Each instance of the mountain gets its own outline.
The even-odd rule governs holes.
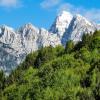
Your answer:
[[[78,14],[76,15],[75,15],[70,23],[69,27],[68,28],[64,34],[62,40],[63,45],[65,43],[67,42],[65,41],[72,40],[75,42],[81,41],[81,39],[83,35],[84,34],[88,34],[86,33],[91,34],[97,29],[96,25],[89,21],[85,18],[82,16]]]
[[[63,35],[68,28],[71,21],[73,17],[73,15],[69,12],[63,11],[59,14],[58,15],[56,18],[49,31],[53,33],[56,33],[61,39]]]
[[[27,24],[21,27],[16,31],[13,29],[7,26],[3,25],[0,28],[0,52],[1,50],[0,55],[0,69],[2,69],[7,73],[8,73],[22,62],[26,56],[28,54],[33,51],[35,51],[42,47],[53,45],[51,46],[55,47],[57,45],[61,44],[60,40],[56,34],[51,33],[46,30],[42,28],[41,29],[37,28],[31,24],[29,24],[31,23]]]
[[[6,73],[6,74],[10,73],[11,70],[15,68],[25,59],[26,55],[41,48],[42,47],[50,46],[50,45],[54,47],[57,45],[61,45],[61,44],[65,46],[65,45],[68,40],[72,40],[75,42],[80,41],[82,37],[83,34],[86,33],[92,34],[97,28],[98,30],[99,25],[95,24],[92,23],[82,16],[78,14],[74,15],[71,14],[71,13],[64,11],[57,16],[54,22],[51,26],[49,30],[43,29],[45,28],[40,28],[40,29],[34,26],[30,23],[25,25],[21,27],[17,30],[15,30],[12,28],[5,25],[0,26],[0,69],[3,69]]]
[[[83,34],[90,33],[92,34],[94,31],[99,29],[99,25],[93,23],[89,21],[84,17],[79,14],[73,15],[71,13],[64,11],[59,15],[58,16],[51,27],[49,31],[56,34],[61,37],[62,38],[60,38],[63,45],[67,44],[66,43],[66,41],[71,40],[73,40],[75,42],[80,41],[82,37]]]

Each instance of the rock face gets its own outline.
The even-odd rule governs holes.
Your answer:
[[[64,44],[67,42],[65,41],[72,40],[75,42],[81,41],[83,34],[88,34],[86,33],[91,34],[97,29],[96,25],[90,22],[85,18],[82,16],[78,14],[76,15],[75,15],[70,23],[69,27],[68,28],[64,34],[62,39],[62,43]]]
[[[60,13],[55,20],[51,27],[49,31],[58,35],[60,38],[61,39],[63,35],[66,31],[68,28],[71,21],[73,17],[71,13],[64,11]]]
[[[12,69],[16,68],[16,66],[22,62],[26,56],[28,54],[33,51],[35,51],[42,47],[49,46],[51,45],[55,47],[57,45],[61,44],[61,42],[59,38],[56,34],[51,33],[46,30],[42,28],[43,29],[39,29],[35,27],[31,24],[26,24],[28,25],[23,26],[16,31],[13,29],[7,26],[4,26],[4,25],[0,27],[0,69],[3,69],[6,73],[7,75]]]
[[[51,27],[49,31],[58,35],[59,37],[60,35],[61,42],[64,46],[68,40],[73,40],[75,42],[80,41],[82,37],[83,34],[91,33],[92,34],[97,28],[97,30],[99,29],[99,25],[93,24],[93,23],[89,21],[85,18],[82,16],[78,14],[74,15],[70,14],[69,12],[63,11],[56,19]]]
[[[7,75],[8,74],[9,74],[11,70],[15,68],[25,59],[26,55],[33,51],[35,51],[42,47],[49,46],[51,46],[50,45],[54,47],[57,45],[65,45],[68,40],[73,40],[74,42],[81,41],[82,35],[85,34],[92,34],[95,30],[100,28],[100,25],[97,25],[90,22],[85,18],[80,15],[76,15],[74,16],[68,12],[63,11],[63,12],[59,14],[56,18],[56,19],[52,25],[49,31],[45,29],[42,28],[40,29],[36,27],[31,24],[30,23],[25,25],[21,27],[17,30],[14,30],[14,29],[4,25],[3,24],[0,28],[0,69],[3,69]]]

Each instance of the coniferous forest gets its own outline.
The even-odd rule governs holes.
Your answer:
[[[83,35],[82,39],[83,40],[75,44],[71,40],[66,43],[66,47],[60,46],[55,47],[55,48],[51,46],[43,48],[37,51],[33,52],[27,56],[23,63],[20,64],[17,68],[18,69],[13,70],[9,76],[5,76],[4,72],[2,70],[0,73],[0,100],[100,100],[100,31],[95,31],[94,34],[88,35],[90,34],[87,34]]]

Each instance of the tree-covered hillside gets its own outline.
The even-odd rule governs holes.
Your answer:
[[[5,77],[4,73],[1,70],[0,75],[0,100],[99,100],[100,98],[100,31],[96,31],[93,35],[88,35],[90,34],[83,35],[82,40],[83,41],[76,43],[78,44],[74,44],[73,41],[68,41],[65,48],[61,46],[58,46],[54,48],[51,46],[43,48],[35,52],[33,52],[27,56],[24,62],[18,66],[16,70],[13,70],[9,77]]]

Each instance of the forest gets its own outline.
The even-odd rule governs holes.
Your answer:
[[[66,47],[60,46],[61,45],[54,47],[51,46],[39,49],[40,50],[31,53],[27,56],[23,63],[20,64],[16,69],[11,72],[9,76],[5,76],[5,75],[3,71],[0,72],[0,100],[100,100],[100,31],[96,31],[92,34],[84,34],[81,41],[75,44],[72,40],[71,40],[66,43]]]

